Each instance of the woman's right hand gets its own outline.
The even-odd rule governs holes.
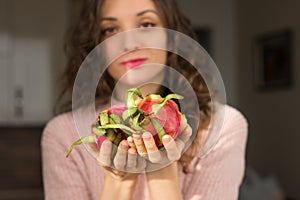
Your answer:
[[[122,199],[127,200],[132,199],[135,189],[136,184],[138,179],[139,172],[143,171],[146,166],[146,160],[138,155],[135,149],[129,147],[127,140],[122,140],[117,148],[116,156],[113,156],[113,144],[110,140],[105,140],[102,144],[100,150],[97,155],[97,160],[99,164],[106,170],[106,174],[104,183],[101,195],[101,199]]]
[[[97,159],[98,163],[108,171],[110,175],[118,180],[135,179],[133,178],[137,177],[138,173],[142,171],[146,168],[146,160],[140,156],[139,157],[135,148],[131,148],[126,140],[121,141],[118,147],[117,146],[117,151],[114,157],[112,158],[113,147],[113,143],[109,140],[105,140],[102,144]]]

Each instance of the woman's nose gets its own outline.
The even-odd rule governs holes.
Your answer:
[[[123,41],[123,48],[125,52],[127,51],[131,51],[135,50],[139,48],[139,43],[141,43],[137,40],[141,37],[138,37],[138,32],[133,30],[128,31],[124,32]]]

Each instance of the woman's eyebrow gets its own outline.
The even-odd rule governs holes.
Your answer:
[[[136,16],[141,16],[149,12],[153,13],[157,15],[158,15],[158,12],[154,10],[150,9],[149,9],[142,11],[136,14]],[[117,21],[117,18],[111,17],[104,17],[99,19],[101,20],[99,21],[106,21],[104,20],[113,21]]]
[[[145,14],[146,13],[151,12],[157,15],[158,15],[158,12],[154,10],[150,9],[149,9],[142,11],[136,14],[138,15],[135,16],[141,16]]]
[[[117,19],[112,17],[104,17],[99,19],[101,20],[99,21],[106,21],[104,20],[113,21],[117,21]]]

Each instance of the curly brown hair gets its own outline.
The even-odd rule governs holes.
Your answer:
[[[64,81],[64,89],[61,97],[65,97],[64,103],[61,107],[60,112],[64,112],[71,109],[72,91],[76,76],[80,66],[88,54],[102,41],[99,23],[100,12],[103,1],[99,0],[86,0],[82,2],[82,8],[78,22],[68,33],[66,38],[65,49],[67,60],[66,68],[62,77]],[[202,130],[208,126],[211,116],[211,109],[209,105],[211,99],[209,91],[202,77],[194,67],[188,62],[176,54],[168,53],[167,64],[175,69],[187,79],[191,85],[197,96],[199,106],[201,122],[195,139],[179,161],[182,165],[185,173],[189,164],[196,155],[201,144]],[[165,28],[171,29],[182,33],[189,36],[194,39],[196,38],[191,26],[190,20],[181,12],[175,0],[152,0],[154,3],[163,22]],[[101,104],[105,104],[109,102],[114,86],[114,82],[110,75],[106,71],[101,78],[96,93],[96,98],[101,97],[99,100]]]

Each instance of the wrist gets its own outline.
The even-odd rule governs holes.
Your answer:
[[[178,162],[176,161],[169,165],[159,170],[153,171],[146,174],[148,179],[156,179],[154,178],[162,179],[166,179],[177,180],[178,178]]]
[[[182,200],[181,188],[179,183],[178,172],[177,162],[178,161],[174,162],[168,166],[159,170],[147,173],[147,179],[149,191],[152,200],[153,199],[167,199],[178,200]]]
[[[133,177],[129,177],[125,178],[117,177],[113,174],[109,172],[108,172],[105,177],[104,185],[102,190],[101,199],[121,199],[128,200],[132,199],[137,181],[137,176]]]
[[[114,184],[115,187],[125,188],[130,189],[134,189],[137,182],[137,176],[133,176],[129,175],[125,177],[121,177],[109,172],[108,172],[105,177],[105,181],[109,182],[110,184]]]

